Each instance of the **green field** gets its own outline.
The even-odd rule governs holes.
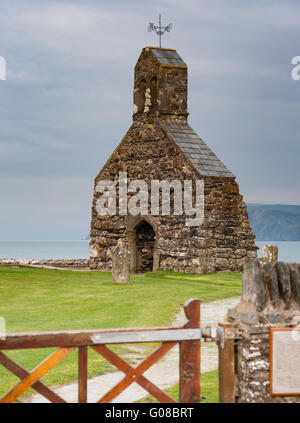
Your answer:
[[[160,272],[132,276],[130,285],[111,284],[111,273],[95,272],[80,272],[31,268],[13,268],[0,266],[0,316],[6,318],[7,332],[36,331],[130,327],[164,326],[170,323],[174,315],[187,299],[197,297],[204,302],[239,295],[241,291],[241,276],[239,272],[207,275],[189,275],[172,272]],[[77,380],[77,353],[73,352],[42,379],[47,385],[58,385]],[[32,369],[44,358],[51,353],[54,349],[35,349],[37,350],[13,351],[8,354],[28,371]],[[113,368],[100,356],[89,350],[89,377],[105,373]],[[0,371],[0,395],[4,394],[19,380],[1,366]],[[131,358],[132,348],[114,347],[120,353],[124,355],[128,354],[127,360],[132,362],[140,357]]]
[[[215,371],[208,372],[201,375],[201,403],[219,403],[218,382],[218,370],[213,370]],[[179,402],[179,388],[178,384],[173,387],[166,389],[166,393],[168,393],[175,401]],[[149,395],[142,400],[137,402],[150,403],[156,403],[158,402],[153,396]]]

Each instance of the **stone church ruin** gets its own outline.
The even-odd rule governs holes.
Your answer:
[[[112,254],[120,239],[128,246],[131,272],[141,272],[171,269],[188,273],[199,273],[241,270],[246,259],[256,257],[257,248],[254,241],[255,236],[250,227],[247,210],[234,175],[217,157],[188,124],[187,97],[187,66],[175,50],[165,48],[145,47],[142,51],[135,67],[134,75],[133,112],[133,123],[124,137],[95,179],[90,238],[90,265],[92,269],[111,270],[112,264]],[[134,180],[144,180],[149,188],[152,180],[165,181],[181,181],[183,187],[186,180],[193,181],[193,195],[195,195],[196,181],[204,181],[204,220],[200,226],[186,226],[186,212],[179,215],[174,213],[174,206],[169,215],[163,213],[151,214],[150,199],[148,209],[136,215],[121,213],[101,215],[97,212],[97,203],[102,195],[98,188],[100,181],[113,181],[116,191],[120,192],[119,179],[119,172],[127,172],[128,183]],[[171,205],[174,198],[174,190],[170,189]]]

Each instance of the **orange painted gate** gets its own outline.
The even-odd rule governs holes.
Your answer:
[[[200,349],[200,339],[217,341],[219,348],[219,402],[234,402],[234,338],[231,324],[223,324],[218,326],[214,337],[210,328],[200,329],[200,299],[191,299],[184,304],[185,313],[188,320],[184,326],[179,328],[170,327],[98,330],[7,334],[5,340],[0,340],[0,364],[19,378],[20,382],[0,399],[0,403],[12,403],[30,387],[54,403],[62,403],[67,402],[39,380],[43,376],[76,348],[78,349],[78,403],[87,403],[88,359],[88,346],[94,350],[124,373],[124,378],[97,401],[100,403],[109,403],[134,382],[138,384],[162,403],[175,403],[173,399],[145,377],[143,374],[179,342],[180,363],[179,368],[179,403],[199,403],[201,398]],[[146,343],[162,342],[155,350],[135,368],[130,365],[109,348],[106,346],[112,344]],[[29,372],[23,368],[6,355],[2,351],[51,347],[59,348],[36,367],[33,371]]]

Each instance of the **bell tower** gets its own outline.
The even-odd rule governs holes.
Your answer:
[[[135,67],[134,77],[133,114],[133,119],[137,120],[149,117],[155,118],[160,118],[164,121],[169,122],[181,122],[186,123],[188,114],[187,109],[187,66],[175,50],[171,49],[154,47],[145,47],[142,51]]]

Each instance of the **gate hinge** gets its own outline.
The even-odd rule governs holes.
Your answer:
[[[216,329],[216,341],[218,345],[220,348],[224,348],[224,345],[225,339],[241,339],[242,337],[242,330],[239,328],[234,327],[228,328],[220,326],[219,325]]]

